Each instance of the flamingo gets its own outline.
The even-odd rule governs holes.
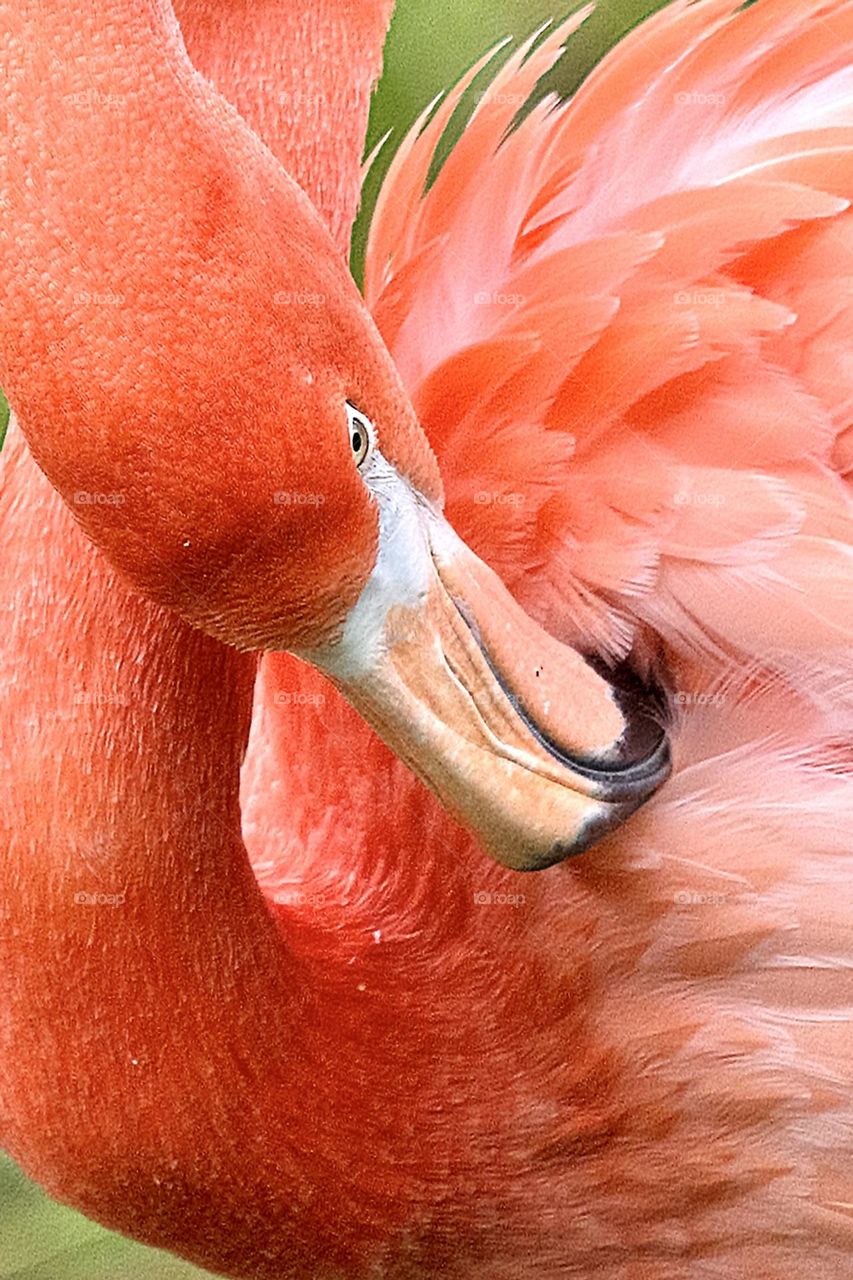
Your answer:
[[[0,4],[5,72],[0,380],[15,412],[2,458],[0,589],[5,621],[2,653],[0,1138],[49,1192],[107,1225],[232,1277],[672,1280],[850,1274],[851,915],[844,877],[851,811],[850,545],[853,6],[845,0],[678,1],[623,40],[566,105],[542,101],[512,130],[515,115],[584,15],[521,47],[493,78],[435,182],[425,189],[436,148],[464,90],[494,63],[488,56],[401,144],[372,223],[363,303],[343,262],[360,183],[359,152],[391,3],[217,6],[194,0],[93,0],[81,13],[52,0]]]

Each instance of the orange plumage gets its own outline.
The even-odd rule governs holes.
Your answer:
[[[745,10],[709,0],[671,6],[625,38],[568,104],[541,103],[512,131],[513,118],[582,16],[514,55],[494,78],[432,187],[424,179],[463,85],[401,145],[372,223],[365,296],[440,464],[449,519],[549,633],[576,647],[666,670],[675,721],[673,777],[651,802],[583,858],[530,877],[496,866],[320,676],[285,654],[241,656],[132,594],[81,534],[14,428],[2,464],[0,588],[11,618],[0,666],[7,704],[0,761],[3,896],[11,925],[0,940],[7,989],[0,1007],[0,1132],[9,1148],[51,1191],[111,1225],[234,1276],[654,1280],[849,1274],[853,928],[845,889],[851,826],[851,411],[853,112],[853,5],[846,0],[762,0]],[[206,5],[177,6],[190,52],[287,162],[274,111],[238,84]],[[340,248],[356,156],[308,159],[299,178],[319,205],[333,164]],[[373,75],[384,6],[368,36],[367,7],[352,7],[358,76]],[[81,912],[73,897],[96,886],[125,896],[121,910]],[[85,714],[71,712],[68,691],[109,694]],[[396,455],[405,461],[412,437],[398,426]]]

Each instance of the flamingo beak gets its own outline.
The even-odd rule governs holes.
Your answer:
[[[303,656],[322,668],[369,723],[500,863],[518,870],[539,870],[584,851],[632,814],[667,779],[670,769],[669,745],[653,695],[638,686],[620,689],[577,651],[557,642],[526,615],[497,576],[469,550],[438,512],[420,499],[393,503],[390,518],[383,512],[377,567],[338,644]]]

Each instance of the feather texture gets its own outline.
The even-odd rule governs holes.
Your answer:
[[[19,911],[5,930],[0,1108],[5,1140],[48,1187],[112,1225],[236,1276],[368,1280],[778,1280],[807,1269],[821,1280],[848,1280],[852,1248],[851,1107],[853,929],[847,884],[853,811],[850,492],[853,465],[851,4],[848,0],[676,1],[604,58],[570,104],[542,103],[513,131],[513,117],[583,15],[508,58],[428,193],[433,153],[471,75],[401,145],[376,213],[366,273],[367,296],[442,463],[451,518],[554,634],[612,655],[667,660],[674,714],[675,776],[654,801],[583,860],[524,878],[492,864],[326,683],[286,654],[255,661],[204,638],[123,586],[37,469],[13,421],[2,460],[0,586],[8,623],[0,656],[3,907]],[[244,7],[239,41],[211,4],[181,2],[189,48],[274,150],[301,157],[341,243],[354,203],[355,157],[328,178],[329,149],[282,142],[282,112],[234,71],[235,47],[270,54]],[[122,912],[80,909],[95,889],[126,898]],[[353,87],[362,120],[368,77]]]
[[[511,60],[493,83],[431,190],[409,180],[407,143],[383,198],[398,219],[392,236],[381,217],[374,225],[368,261],[386,263],[382,287],[368,274],[368,297],[383,328],[386,291],[394,294],[396,321],[384,331],[444,465],[449,510],[477,546],[514,582],[540,574],[543,613],[553,621],[540,538],[572,552],[559,558],[565,596],[583,594],[596,616],[583,622],[622,651],[643,623],[653,623],[672,657],[694,647],[701,633],[747,660],[762,637],[765,657],[784,663],[788,646],[830,654],[851,640],[847,561],[840,543],[850,542],[850,493],[838,476],[847,466],[850,370],[842,351],[852,315],[846,276],[835,285],[851,228],[853,128],[853,9],[842,3],[800,6],[764,3],[738,14],[728,4],[671,5],[615,50],[568,104],[533,112],[499,145],[520,103],[576,22],[551,36],[526,62]],[[505,456],[516,431],[515,483],[527,507],[523,538],[507,513],[503,528],[472,508],[471,470],[452,463],[472,456],[498,422]],[[835,615],[838,623],[777,637],[773,615],[799,610],[804,568],[800,539],[807,525],[823,568],[817,615]],[[550,488],[541,476],[545,451],[528,447],[534,427],[571,440],[570,462],[553,457]],[[507,376],[506,334],[526,336],[523,378]],[[610,526],[612,566],[602,573],[603,540],[589,536],[590,510]],[[773,592],[753,591],[743,575],[746,562],[772,579]],[[442,249],[418,277],[402,276],[429,244]],[[628,562],[638,530],[653,553]],[[707,594],[695,570],[713,566]],[[435,147],[439,129],[417,140]],[[528,581],[524,604],[536,604]]]
[[[853,1069],[853,925],[846,890],[853,820],[853,582],[850,460],[853,221],[853,6],[845,2],[766,0],[745,10],[709,0],[670,6],[621,42],[568,103],[542,105],[507,134],[530,79],[508,62],[487,115],[479,106],[432,189],[409,177],[407,142],[383,198],[397,218],[393,236],[379,218],[369,248],[368,296],[442,462],[449,512],[464,534],[553,632],[620,656],[653,636],[663,644],[678,715],[676,776],[659,798],[562,882],[571,901],[536,902],[542,949],[557,968],[570,916],[589,925],[586,1011],[607,1042],[633,1058],[636,1094],[609,1146],[613,1195],[644,1202],[619,1265],[597,1218],[584,1275],[688,1277],[777,1276],[795,1262],[791,1223],[808,1239],[821,1278],[846,1275],[851,1247],[850,1080]],[[642,1107],[681,1134],[678,1205],[655,1146],[631,1130]],[[702,1144],[719,1151],[727,1133],[735,1144],[722,1180],[702,1182]],[[543,1158],[567,1161],[585,1142],[558,1126]],[[527,63],[539,73],[575,24],[551,37]],[[669,1235],[654,1215],[669,1196]],[[394,296],[394,324],[385,326],[387,296]],[[643,1149],[643,1191],[632,1190]],[[599,1182],[587,1202],[601,1207]]]

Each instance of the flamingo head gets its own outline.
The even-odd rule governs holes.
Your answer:
[[[46,129],[84,158],[74,165],[45,164],[41,191],[12,172],[12,223],[44,243],[24,243],[13,305],[7,309],[3,380],[36,458],[96,543],[141,592],[227,644],[250,650],[289,650],[321,669],[499,860],[518,869],[540,868],[582,850],[639,806],[664,781],[669,765],[666,735],[645,689],[620,686],[578,652],[555,641],[527,616],[496,577],[459,539],[445,519],[438,467],[393,363],[335,245],[305,195],[209,88],[196,80],[167,110],[183,112],[181,128],[163,135],[162,75],[109,119],[68,117],[68,93],[32,83]],[[21,130],[21,165],[30,164],[41,143]],[[97,280],[120,281],[119,306],[98,294]],[[59,263],[53,289],[45,291],[41,264],[52,255]]]
[[[284,285],[273,294],[274,364],[266,384],[268,399],[241,423],[234,472],[225,476],[218,456],[206,455],[192,481],[193,493],[207,495],[187,538],[167,535],[181,556],[178,577],[159,581],[159,591],[191,621],[233,645],[290,651],[323,671],[397,752],[502,862],[518,869],[537,869],[581,851],[624,819],[658,787],[668,771],[670,756],[653,695],[638,684],[617,686],[595,663],[550,637],[517,605],[496,575],[457,536],[443,516],[443,491],[437,463],[390,356],[339,255],[298,190],[289,192],[288,238],[278,263]]]

